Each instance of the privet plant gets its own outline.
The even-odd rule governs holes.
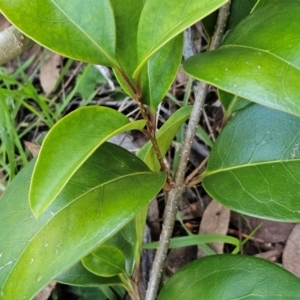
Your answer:
[[[201,183],[211,197],[233,210],[243,214],[277,221],[300,222],[300,58],[300,0],[237,0],[230,3],[225,0],[125,0],[92,0],[88,1],[44,0],[0,0],[0,10],[15,27],[38,43],[65,56],[86,62],[111,67],[120,85],[128,95],[137,101],[144,120],[132,122],[122,114],[109,108],[93,106],[77,109],[58,122],[50,131],[44,141],[38,158],[23,168],[7,189],[0,202],[0,299],[31,299],[53,279],[70,285],[87,286],[100,286],[108,298],[115,299],[104,287],[123,287],[133,299],[139,299],[138,274],[147,206],[162,188],[168,196],[163,228],[146,295],[146,300],[159,299],[298,299],[300,294],[300,282],[295,276],[276,265],[257,258],[232,254],[208,256],[190,263],[178,272],[163,286],[159,285],[175,218],[178,199],[186,187]],[[191,56],[182,63],[185,72],[200,81],[194,105],[181,107],[156,133],[156,110],[176,76],[183,54],[183,32],[200,19],[206,27],[215,28],[206,52]],[[184,178],[192,140],[198,124],[208,85],[217,86],[220,100],[225,110],[225,126],[213,147],[205,171],[187,180]],[[136,156],[118,146],[107,142],[112,136],[135,129],[145,131],[150,140]],[[163,159],[177,131],[189,119],[177,172],[173,178]]]

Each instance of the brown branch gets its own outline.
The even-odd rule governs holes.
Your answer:
[[[147,129],[147,134],[150,139],[153,146],[154,150],[162,171],[166,173],[167,175],[167,179],[169,186],[174,188],[175,184],[170,174],[168,169],[163,160],[163,157],[159,148],[155,133],[155,125],[153,125],[152,118],[149,115],[142,101],[142,95],[140,87],[140,81],[138,77],[137,80],[137,87],[135,88],[131,83],[127,76],[123,71],[124,70],[118,69],[119,72],[126,83],[131,92],[138,104],[141,113],[144,120],[145,120]]]
[[[162,155],[159,148],[157,140],[155,134],[155,130],[149,117],[145,108],[140,99],[136,99],[142,115],[146,123],[147,128],[150,139],[155,152],[156,156],[158,160],[162,171],[166,173],[167,175],[168,184],[172,187],[176,186],[170,174],[169,171],[164,162],[163,159]]]
[[[166,206],[165,219],[163,225],[158,248],[154,260],[145,300],[155,300],[158,290],[164,265],[167,255],[169,244],[173,229],[177,211],[179,198],[186,187],[184,183],[184,180],[186,168],[188,162],[193,140],[196,133],[197,126],[198,126],[201,114],[208,89],[208,84],[201,82],[199,82],[194,105],[191,115],[182,149],[182,153],[180,159],[178,169],[176,173],[175,181],[176,187],[170,191]],[[230,8],[230,2],[220,8],[214,35],[212,39],[212,42],[209,50],[214,50],[220,45],[224,32]]]

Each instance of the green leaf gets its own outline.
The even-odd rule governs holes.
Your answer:
[[[227,22],[226,31],[231,29],[233,28],[246,17],[248,16],[258,0],[233,0],[231,3],[230,9],[230,13]]]
[[[251,103],[251,102],[246,99],[240,97],[236,95],[231,94],[219,89],[218,92],[218,96],[225,110],[225,117],[228,118],[232,115],[233,112],[240,110],[253,103]]]
[[[168,150],[177,132],[181,126],[189,117],[192,110],[192,106],[184,106],[175,112],[163,125],[159,130],[156,135],[157,141],[160,148],[161,154],[164,156]],[[158,172],[161,169],[151,142],[147,142],[141,149],[138,153],[137,156],[145,162],[151,170]]]
[[[197,129],[197,134],[200,139],[201,140],[207,145],[212,148],[214,143],[213,142],[209,136],[204,129],[200,126]]]
[[[139,24],[137,40],[138,58],[138,66],[133,76],[137,77],[146,63],[153,54],[174,37],[199,20],[200,20],[227,2],[227,0],[204,0],[200,1],[196,0],[184,0],[177,2],[175,6],[173,0],[167,0],[163,1],[159,0],[146,1],[146,2],[142,11]]]
[[[171,237],[170,242],[169,249],[196,245],[207,244],[217,242],[219,242],[231,244],[236,246],[235,253],[238,253],[240,248],[240,241],[236,238],[229,236],[218,234],[204,234],[198,235],[190,234],[192,235],[182,237],[172,238]],[[144,250],[145,249],[156,249],[158,246],[159,242],[154,242],[143,245]]]
[[[141,78],[142,98],[143,103],[147,104],[152,111],[155,112],[158,105],[162,100],[165,95],[173,82],[176,76],[181,62],[183,47],[183,34],[180,34],[166,44],[155,53],[147,63],[141,74]]]
[[[124,255],[121,250],[115,247],[111,246],[102,245],[85,257],[82,260],[83,265],[91,272],[99,276],[108,277],[114,276],[119,274],[126,273],[125,266],[125,259]]]
[[[35,216],[39,216],[51,203],[66,184],[71,177],[91,154],[104,142],[116,134],[134,129],[142,129],[144,126],[144,121],[131,122],[122,114],[112,109],[103,107],[93,106],[78,109],[62,119],[51,129],[43,142],[33,174],[30,191],[30,205]]]
[[[137,263],[136,259],[139,259],[141,252],[135,253],[138,247],[137,225],[138,226],[137,220],[138,216],[145,210],[143,210],[137,214],[134,219],[125,226],[115,235],[109,240],[105,244],[107,245],[112,243],[121,250],[125,257],[126,270],[129,275],[133,274],[134,268],[136,263]],[[143,226],[144,229],[146,219]]]
[[[114,10],[116,26],[117,44],[117,59],[119,64],[121,68],[130,80],[134,71],[137,66],[137,30],[141,12],[143,8],[144,4],[144,0],[128,0],[124,1],[116,0],[110,0]],[[131,82],[133,85],[134,83],[133,79]]]
[[[87,3],[77,0],[70,2],[62,0],[32,0],[28,6],[21,0],[9,1],[11,0],[0,0],[1,11],[7,18],[12,23],[21,31],[37,42],[46,47],[65,56],[79,60],[95,64],[101,64],[109,66],[118,66],[115,56],[116,48],[115,24],[113,12],[109,0],[92,0]]]
[[[97,85],[106,83],[107,81],[101,73],[93,65],[89,65],[85,66],[81,74],[79,74],[76,78],[76,86],[77,92],[82,96],[80,97],[86,98],[91,97],[91,96],[95,91]]]
[[[200,259],[188,264],[173,276],[162,289],[157,300],[167,300],[175,299],[179,300],[194,299],[255,299],[273,300],[280,299],[298,299],[300,291],[300,282],[298,278],[284,269],[268,261],[254,257],[235,255],[215,255]]]
[[[290,222],[300,222],[300,204],[299,200],[300,180],[300,139],[299,134],[300,118],[286,113],[258,105],[253,105],[237,113],[222,131],[213,148],[209,158],[207,168],[203,175],[203,185],[205,189],[213,198],[231,209],[244,214],[267,219]]]
[[[165,182],[166,177],[165,173],[154,173],[149,170],[146,165],[135,156],[127,151],[113,144],[105,143],[87,160],[71,179],[51,206],[36,220],[32,214],[28,200],[29,183],[34,163],[28,164],[15,179],[6,191],[0,202],[0,228],[6,228],[0,236],[0,286],[3,299],[30,299],[52,279],[58,276],[72,266],[98,246],[117,232],[131,220],[139,212],[146,207],[161,188]]]
[[[88,287],[108,285],[111,286],[118,285],[122,285],[122,281],[121,281],[120,277],[116,276],[108,277],[101,277],[94,274],[90,272],[83,266],[81,260],[68,270],[62,274],[55,278],[55,280],[61,283],[69,285]]]
[[[120,230],[104,243],[101,244],[101,246],[107,246],[115,248],[120,251],[123,257],[126,270],[127,274],[132,274],[134,267],[135,263],[134,258],[134,250],[136,243],[136,236],[135,219],[133,219]],[[140,211],[139,214],[141,213]]]
[[[259,6],[232,31],[228,35],[221,47],[217,50],[194,56],[184,63],[184,68],[187,73],[196,78],[216,86],[221,89],[251,101],[296,115],[300,116],[299,84],[300,80],[300,62],[299,58],[300,44],[300,31],[296,30],[299,22],[300,10],[299,0],[292,0],[287,4],[280,0],[274,0],[263,6]],[[284,30],[283,39],[278,39],[278,32]]]
[[[136,80],[132,78],[132,74],[137,66],[137,32],[140,15],[144,4],[142,0],[131,0],[125,1],[111,0],[112,5],[114,10],[116,22],[117,38],[117,57],[120,68],[114,68],[114,73],[120,85],[123,89],[131,98],[135,98],[134,89],[128,87],[130,83],[134,88],[136,85]]]

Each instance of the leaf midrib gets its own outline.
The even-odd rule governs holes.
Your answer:
[[[279,56],[274,53],[267,50],[255,47],[248,46],[244,45],[234,44],[227,44],[229,45],[225,45],[219,48],[220,50],[226,48],[242,48],[254,50],[258,52],[262,52],[264,53],[272,56],[296,69],[300,71],[300,68],[294,65],[290,62]]]
[[[210,171],[211,170],[206,170],[203,177],[205,178],[205,177],[219,173],[235,170],[244,168],[255,167],[262,165],[275,164],[291,163],[296,162],[300,162],[300,158],[295,158],[297,159],[283,160],[276,160],[267,161],[252,163],[243,164],[230,167],[227,167],[222,169],[218,169]]]
[[[96,47],[97,48],[103,53],[112,64],[116,67],[118,66],[118,64],[113,58],[108,55],[106,51],[98,44],[97,44],[95,40],[90,36],[76,23],[68,16],[65,12],[55,1],[56,0],[51,0],[51,1],[61,12],[66,18],[88,38]]]

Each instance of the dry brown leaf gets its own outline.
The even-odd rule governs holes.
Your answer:
[[[62,62],[62,59],[60,55],[55,53],[50,53],[48,58],[42,66],[40,70],[40,79],[41,85],[46,95],[49,95],[53,90],[59,76]]]
[[[45,287],[39,294],[35,296],[33,300],[47,300],[50,296],[52,292],[52,291],[55,287],[56,283],[57,282],[53,281],[49,283],[48,286]]]
[[[275,249],[273,249],[269,251],[264,252],[254,255],[257,257],[262,258],[268,260],[272,262],[274,262],[278,261],[278,258],[281,257],[283,250],[283,246],[279,244],[276,244],[274,248]]]
[[[246,234],[250,234],[257,226],[261,225],[261,226],[255,235],[255,238],[260,239],[265,243],[271,243],[284,242],[286,241],[294,226],[294,223],[277,222],[268,220],[257,219],[259,218],[245,216],[243,217],[239,214],[233,212],[231,216],[231,222],[239,228],[240,228],[240,231]]]
[[[206,209],[203,215],[203,217],[200,225],[199,234],[221,234],[226,235],[228,228],[230,217],[230,210],[219,203],[213,200]],[[223,252],[224,243],[211,243],[209,246],[218,254],[224,253]],[[201,249],[200,251],[199,255],[201,256]]]
[[[296,224],[293,229],[287,240],[285,247],[283,251],[283,267],[295,275],[295,276],[300,277],[300,242],[299,244],[300,238],[300,224]]]
[[[0,32],[9,27],[10,25],[9,21],[1,14],[0,15]]]
[[[171,276],[188,263],[194,261],[197,257],[197,247],[195,246],[191,246],[187,247],[182,247],[178,248],[170,249],[167,259],[166,264],[166,271],[167,275]]]
[[[181,67],[178,72],[176,79],[176,81],[180,84],[186,84],[188,81],[189,77],[184,71],[182,67]]]
[[[27,149],[29,150],[33,157],[37,157],[40,149],[40,145],[38,145],[38,144],[26,141],[24,143]]]

